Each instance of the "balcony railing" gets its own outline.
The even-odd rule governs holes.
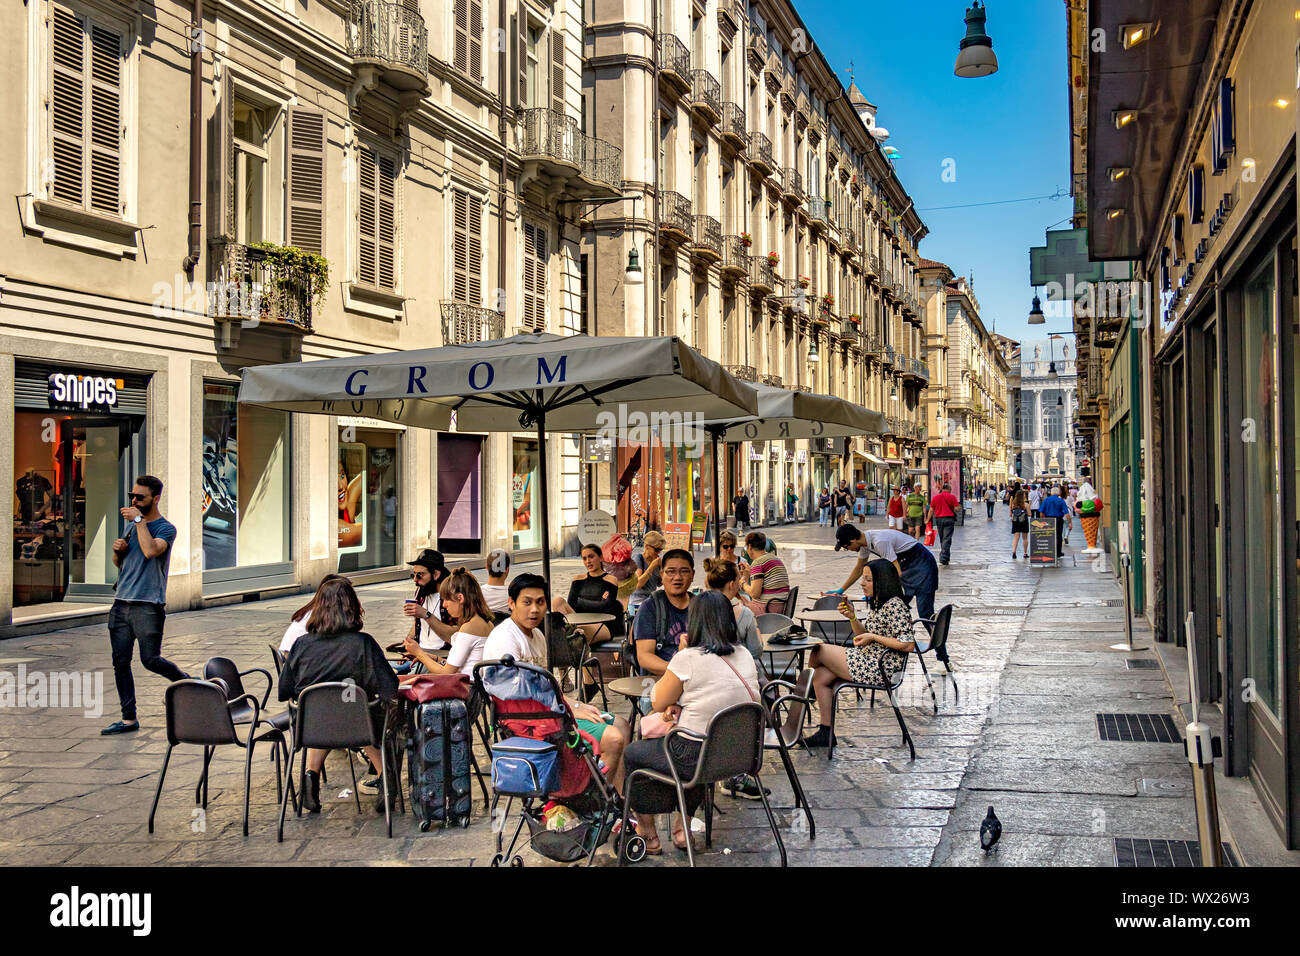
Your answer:
[[[678,37],[670,33],[660,33],[657,38],[657,51],[660,76],[677,85],[683,90],[691,89],[692,82],[689,50]]]
[[[827,223],[827,202],[818,196],[812,195],[807,200],[807,208],[809,217],[813,225],[819,225],[824,227]]]
[[[880,261],[878,255],[874,253],[868,253],[864,258],[865,262],[865,270],[868,274],[878,277],[880,273]]]
[[[722,111],[721,86],[717,78],[706,70],[697,69],[692,71],[692,84],[691,107],[715,123],[721,118]]]
[[[774,160],[771,140],[763,133],[759,131],[751,131],[748,136],[748,142],[749,148],[748,157],[751,163],[764,175],[770,174],[776,167]]]
[[[882,289],[889,294],[894,294],[896,289],[894,276],[892,272],[888,267],[884,267],[881,272],[879,281]]]
[[[379,70],[378,79],[399,91],[428,91],[428,57],[427,32],[424,20],[417,11],[402,3],[377,0],[351,0],[346,40],[348,52],[356,67],[369,66]]]
[[[801,201],[803,197],[803,187],[802,176],[796,168],[786,167],[782,170],[783,188],[783,194],[795,202]]]
[[[720,125],[720,135],[739,150],[743,151],[748,144],[748,133],[746,127],[746,118],[744,110],[739,104],[727,102],[722,105],[722,111]]]
[[[778,388],[784,387],[782,378],[780,376],[773,374],[765,374],[760,377],[761,383],[770,386]]]
[[[883,345],[883,362],[886,367],[890,368],[895,367],[898,363],[897,354],[892,346],[888,345]]]
[[[312,332],[313,292],[313,277],[306,266],[283,266],[265,249],[217,239],[213,248],[214,290],[210,297],[209,310],[213,318],[225,322],[239,321],[243,325],[276,328],[305,333]]]
[[[757,382],[758,378],[756,368],[748,365],[727,365],[725,368],[727,372],[739,380],[751,383]]]
[[[503,313],[469,303],[452,300],[441,300],[443,345],[463,344],[505,338],[505,317]]]
[[[751,290],[757,293],[768,294],[776,290],[777,282],[774,266],[767,256],[758,256],[750,255],[749,260],[749,267],[748,276]]]
[[[748,272],[749,256],[749,248],[743,241],[741,236],[725,236],[723,243],[723,250],[722,271],[738,274],[744,274]]]
[[[863,351],[869,355],[878,356],[882,353],[882,344],[876,335],[868,333],[863,333]]]
[[[660,230],[678,233],[683,239],[692,237],[694,233],[694,225],[690,202],[685,196],[670,190],[663,190],[659,197]]]
[[[722,233],[720,221],[710,216],[704,215],[694,215],[694,248],[695,252],[707,258],[718,259],[722,258]]]
[[[570,183],[571,191],[579,195],[617,192],[622,178],[621,149],[605,141],[583,134],[577,120],[549,108],[534,108],[521,111],[518,140],[520,156],[550,163],[553,167],[547,171],[561,178],[572,178],[574,174],[586,183]]]
[[[856,252],[859,250],[859,244],[857,231],[852,227],[846,227],[842,230],[843,242],[843,246],[847,251]]]

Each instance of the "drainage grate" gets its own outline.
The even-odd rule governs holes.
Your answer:
[[[1200,849],[1198,841],[1176,840],[1156,840],[1125,838],[1114,838],[1115,866],[1123,868],[1148,867],[1200,867]],[[1225,866],[1235,867],[1240,866],[1230,844],[1224,843],[1222,849]]]
[[[1096,718],[1100,739],[1104,741],[1125,742],[1147,742],[1178,743],[1182,739],[1174,722],[1168,714],[1097,713]]]
[[[1145,670],[1158,669],[1158,662],[1150,659],[1133,659],[1131,658],[1126,660],[1126,665],[1129,670]]]

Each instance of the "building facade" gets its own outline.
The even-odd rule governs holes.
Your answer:
[[[1051,339],[1022,343],[1018,370],[1019,386],[1012,399],[1015,403],[1012,436],[1019,448],[1020,462],[1018,477],[1027,480],[1056,475],[1073,479],[1079,476],[1072,426],[1077,400],[1077,376],[1076,365],[1068,340]]]

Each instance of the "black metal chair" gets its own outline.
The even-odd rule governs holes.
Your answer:
[[[799,585],[789,589],[783,613],[788,617],[794,618],[797,611],[797,603],[800,590]]]
[[[705,787],[706,846],[711,845],[712,809],[712,786],[740,775],[751,775],[757,784],[767,818],[778,847],[783,867],[787,865],[786,851],[760,776],[764,748],[763,741],[768,714],[761,704],[751,701],[734,705],[715,714],[703,736],[675,728],[663,739],[671,774],[666,774],[646,768],[637,768],[628,775],[625,782],[625,794],[630,795],[636,780],[641,777],[674,787],[687,836],[687,850],[690,867],[695,865],[693,842],[690,835],[690,816],[686,811],[685,790]],[[671,741],[678,736],[699,742],[701,747],[694,772],[688,780],[683,780],[672,756]],[[628,833],[628,819],[631,801],[625,796],[622,817],[622,833]],[[625,854],[620,850],[619,865],[625,862]]]
[[[838,622],[830,623],[816,621],[812,623],[816,626],[818,635],[828,643],[832,643],[844,646],[851,644],[852,640],[852,628],[850,622],[846,619]],[[812,609],[817,611],[838,609],[839,605],[847,599],[841,595],[825,595],[816,599]]]
[[[281,800],[281,757],[289,759],[287,738],[291,725],[291,716],[287,710],[273,715],[266,714],[265,710],[274,678],[263,668],[252,668],[241,672],[231,658],[215,657],[204,663],[203,679],[222,683],[225,687],[228,701],[232,701],[231,716],[237,726],[249,723],[255,718],[255,710],[250,702],[234,703],[248,694],[241,678],[253,673],[259,674],[267,680],[267,687],[261,698],[256,715],[260,717],[260,722],[270,726],[276,733],[265,734],[264,738],[278,743],[272,755],[276,764],[277,802]],[[293,786],[290,772],[289,787]],[[294,795],[295,807],[298,799]]]
[[[222,681],[187,678],[168,685],[165,692],[165,719],[168,744],[148,820],[148,832],[153,833],[155,816],[173,749],[182,744],[200,745],[203,749],[203,767],[196,791],[196,800],[206,812],[208,801],[208,775],[211,758],[217,747],[232,745],[245,749],[245,780],[243,810],[243,835],[248,836],[249,798],[252,756],[256,743],[273,738],[279,733],[273,729],[259,735],[256,728],[262,723],[259,704],[253,694],[245,694],[232,701],[228,699],[227,689]],[[241,740],[236,731],[234,711],[246,702],[251,707],[252,713],[245,740]]]
[[[762,696],[767,706],[770,728],[764,736],[764,749],[778,751],[795,797],[795,811],[803,809],[808,825],[809,839],[815,839],[815,825],[812,811],[790,756],[790,750],[800,744],[808,751],[803,732],[812,704],[812,682],[815,671],[811,668],[805,668],[794,683],[783,681],[770,681],[762,688]]]
[[[302,751],[300,774],[304,788],[305,781],[307,749],[347,749],[378,745],[381,755],[380,772],[388,837],[392,837],[392,820],[389,784],[389,719],[392,711],[383,700],[368,701],[355,684],[343,682],[322,682],[304,688],[289,708],[293,717],[291,759]],[[384,707],[384,723],[377,742],[370,714],[373,707]],[[353,791],[358,813],[361,808],[354,763],[349,753],[347,760],[353,781]],[[277,841],[282,842],[288,790],[281,800]],[[301,816],[301,806],[297,806],[296,815]],[[394,754],[394,768],[398,764]]]
[[[756,624],[760,635],[772,635],[797,623],[788,615],[771,612],[762,614],[756,616]],[[767,662],[763,667],[764,675],[770,677],[777,674],[775,667],[775,651],[764,651]],[[803,651],[796,653],[792,652],[792,661],[797,657],[801,667],[803,660]],[[790,665],[789,662],[779,675],[783,678],[789,671]]]
[[[572,672],[575,695],[581,700],[585,700],[585,675],[587,668],[595,668],[596,682],[601,694],[604,708],[608,712],[608,705],[600,663],[590,652],[585,635],[580,631],[572,632],[565,623],[563,615],[558,612],[549,612],[551,624],[548,635],[548,669],[561,671],[561,682]]]
[[[928,631],[928,645],[923,649],[920,641],[915,642],[915,651],[931,694],[935,715],[939,711],[933,683],[925,663],[924,654],[933,652],[944,665],[947,677],[951,680],[954,694],[954,703],[959,701],[958,685],[946,651],[946,646],[954,605],[948,604],[939,610],[932,619],[917,618],[913,622],[913,629],[918,624],[923,625]]]
[[[840,680],[831,685],[832,699],[830,719],[830,738],[827,749],[827,761],[832,758],[836,742],[835,728],[840,692],[851,689],[857,691],[868,690],[872,692],[871,705],[874,706],[874,695],[876,691],[886,692],[898,723],[902,731],[903,741],[909,748],[912,760],[915,760],[915,747],[897,701],[896,692],[903,681],[906,671],[906,664],[898,670],[891,682],[884,671],[882,654],[878,670],[878,679],[870,682],[860,682],[848,680]]]
[[[272,655],[276,674],[278,675],[282,670],[287,659],[287,655],[279,650],[278,646],[269,643],[268,646]]]

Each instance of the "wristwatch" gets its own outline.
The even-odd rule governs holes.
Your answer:
[[[132,519],[132,524],[139,524],[142,520],[142,515],[138,515]]]

